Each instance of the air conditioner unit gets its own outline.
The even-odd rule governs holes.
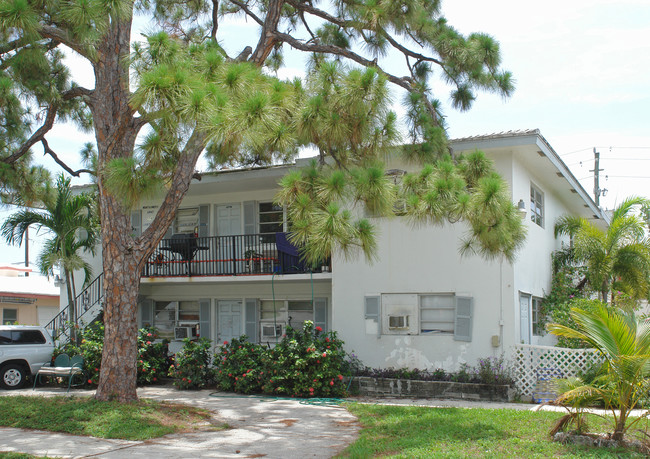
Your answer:
[[[177,340],[181,340],[187,338],[195,338],[197,335],[196,327],[190,326],[178,326],[174,328],[174,338]]]
[[[389,318],[389,329],[409,329],[409,324],[408,315],[390,315]]]
[[[275,324],[262,324],[261,329],[262,341],[266,338],[273,338],[282,336],[283,332],[283,328],[281,324],[273,325]]]

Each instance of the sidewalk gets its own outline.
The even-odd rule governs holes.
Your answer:
[[[122,459],[127,456],[132,459],[145,458],[168,459],[175,458],[329,458],[338,453],[356,439],[359,429],[356,418],[341,407],[303,404],[296,400],[238,396],[219,392],[211,397],[212,391],[179,391],[174,388],[157,386],[137,389],[139,397],[178,402],[205,408],[213,412],[217,420],[229,424],[231,429],[214,432],[202,431],[174,434],[146,441],[110,440],[39,431],[9,428],[0,428],[0,451],[21,452],[40,456],[61,457],[90,457]],[[66,395],[62,390],[24,389],[15,391],[1,391],[0,395],[37,395],[41,396]],[[75,390],[73,395],[92,395],[94,391]]]
[[[296,400],[280,399],[204,391],[179,391],[172,387],[157,386],[138,389],[138,397],[177,402],[196,406],[212,411],[217,420],[229,424],[231,429],[216,432],[202,431],[174,434],[147,441],[110,440],[39,431],[0,427],[0,451],[22,452],[40,456],[61,457],[90,457],[122,459],[127,456],[134,459],[143,458],[170,459],[183,458],[329,458],[340,452],[357,438],[360,428],[356,418],[342,407],[313,405]],[[561,407],[516,403],[484,402],[469,400],[355,397],[349,400],[361,403],[440,407],[563,411]],[[16,391],[0,391],[0,396],[13,395],[35,395],[42,396],[65,395],[65,390],[25,389]],[[95,391],[75,390],[70,394],[91,396]],[[641,414],[645,410],[635,410],[634,416]]]

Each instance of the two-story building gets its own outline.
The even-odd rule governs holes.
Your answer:
[[[460,239],[466,229],[462,224],[412,227],[405,219],[376,220],[379,230],[378,261],[369,265],[364,259],[344,260],[334,255],[332,260],[311,271],[305,267],[285,237],[286,221],[284,209],[273,204],[278,182],[296,164],[235,170],[204,174],[201,181],[193,181],[169,232],[144,268],[140,289],[139,318],[141,325],[150,324],[180,347],[180,339],[195,332],[197,323],[200,335],[219,343],[246,334],[252,341],[273,344],[289,325],[297,327],[305,320],[313,320],[317,326],[335,331],[365,364],[375,367],[404,367],[456,369],[463,362],[473,363],[477,358],[508,353],[514,343],[546,343],[551,339],[538,328],[538,309],[542,297],[551,287],[551,252],[561,247],[553,232],[554,221],[565,212],[606,223],[605,217],[537,129],[459,139],[451,142],[454,154],[482,149],[494,162],[497,170],[510,185],[513,203],[518,205],[528,228],[527,242],[514,263],[459,255]],[[153,200],[143,202],[132,214],[133,234],[139,234],[151,223],[160,203]],[[391,159],[389,168],[409,170],[404,164]],[[95,272],[101,272],[101,262],[95,259]],[[63,291],[62,305],[68,302]]]

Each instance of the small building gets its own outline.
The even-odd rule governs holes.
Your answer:
[[[466,228],[462,224],[412,227],[405,218],[374,219],[379,232],[377,262],[369,264],[361,258],[349,260],[337,257],[310,271],[286,244],[286,210],[273,203],[280,178],[301,163],[234,170],[204,174],[201,181],[193,181],[164,240],[145,265],[140,286],[139,324],[154,326],[177,347],[199,326],[200,335],[220,343],[245,334],[254,342],[273,344],[288,326],[298,327],[307,319],[327,330],[334,330],[364,363],[373,367],[402,367],[456,370],[464,363],[474,364],[478,358],[511,353],[515,344],[552,344],[553,336],[545,336],[539,325],[539,304],[551,285],[551,255],[564,241],[554,238],[554,223],[563,213],[595,220],[605,227],[608,220],[539,131],[527,130],[472,137],[450,141],[454,154],[483,150],[509,185],[513,203],[519,207],[529,233],[515,261],[487,261],[477,256],[460,256],[459,245]],[[142,202],[132,213],[133,234],[140,235],[152,221],[162,201],[153,199]],[[397,159],[387,165],[390,170],[412,170]],[[94,273],[102,273],[99,255],[93,262]],[[101,300],[86,302],[91,309]]]
[[[2,324],[40,325],[45,326],[59,313],[60,292],[54,281],[39,275],[33,275],[31,268],[8,266],[0,266],[0,319]]]

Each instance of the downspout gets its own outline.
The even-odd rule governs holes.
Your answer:
[[[503,341],[504,329],[503,306],[503,256],[500,260],[500,300],[499,329],[499,346],[503,353]]]

